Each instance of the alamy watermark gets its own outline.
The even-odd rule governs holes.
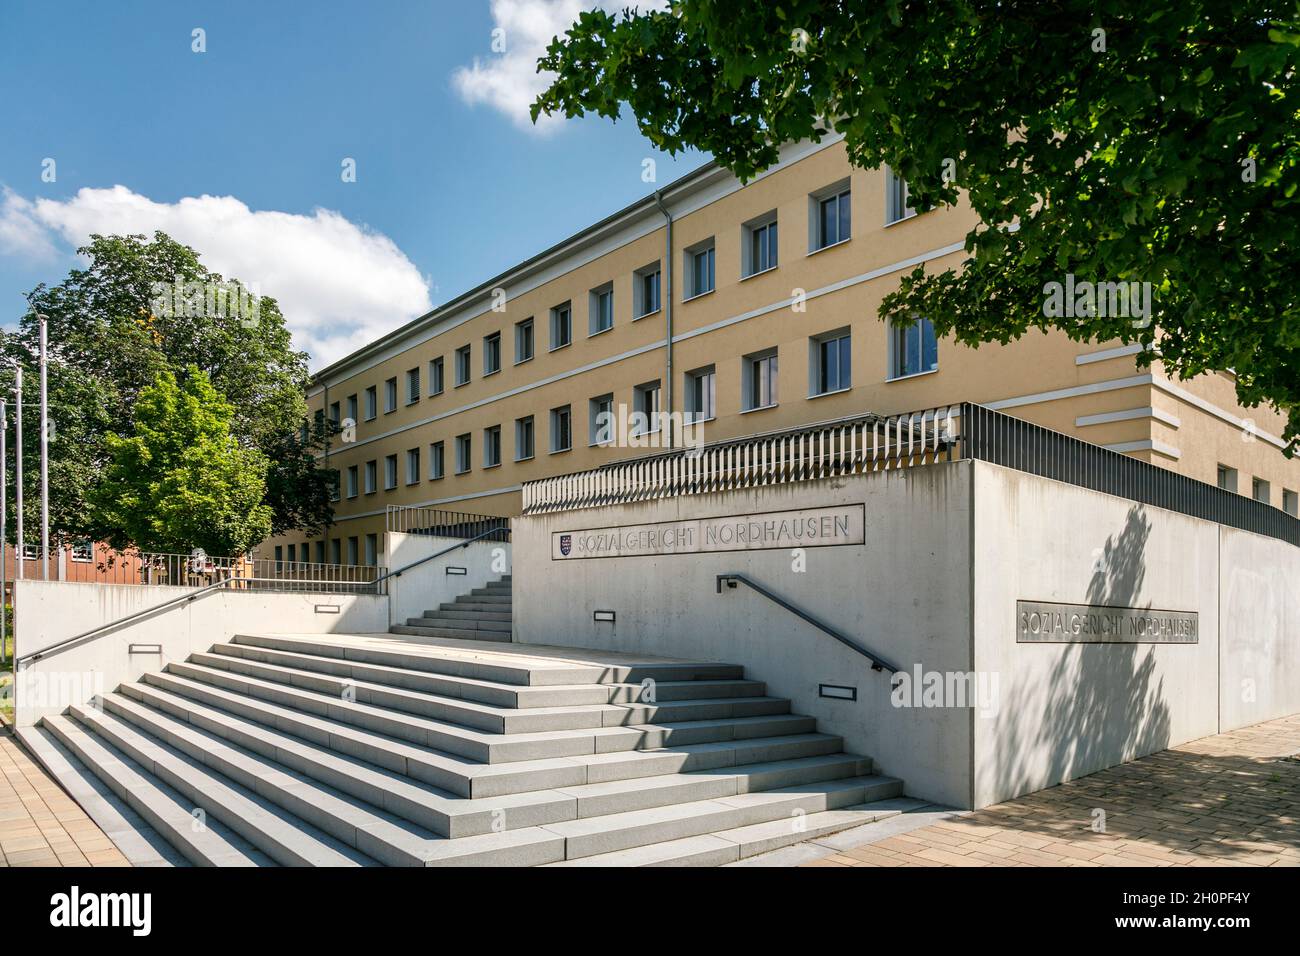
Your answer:
[[[704,422],[696,419],[692,413],[630,410],[625,403],[598,411],[594,419],[592,445],[626,448],[670,448],[670,435],[679,436],[675,447],[685,447],[689,455],[696,456],[702,453],[704,444]]]
[[[1066,273],[1065,282],[1049,281],[1043,287],[1043,315],[1049,318],[1129,318],[1134,328],[1146,328],[1151,324],[1152,306],[1152,286],[1150,282],[1094,282],[1087,280],[1078,281],[1073,274]]]
[[[154,315],[169,318],[182,317],[216,319],[235,318],[246,328],[256,327],[260,321],[261,297],[235,281],[217,282],[184,282],[178,278],[172,283],[156,282],[152,284],[150,307]]]
[[[917,663],[911,671],[899,671],[894,674],[890,703],[896,708],[924,708],[928,709],[951,708],[974,709],[985,719],[997,715],[1000,700],[998,672],[982,671],[926,671]]]

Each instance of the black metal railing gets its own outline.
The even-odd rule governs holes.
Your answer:
[[[389,505],[386,510],[386,531],[451,538],[503,541],[509,541],[509,518],[496,516],[454,511],[425,506],[411,506]]]
[[[735,588],[738,583],[742,583],[782,608],[793,614],[871,661],[871,669],[875,671],[886,671],[892,674],[898,673],[900,669],[869,648],[835,628],[798,607],[769,589],[741,573],[726,573],[717,575],[716,582],[717,593],[722,593],[724,587]]]
[[[1300,546],[1300,520],[1271,505],[1216,486],[973,403],[961,405],[961,457],[983,461],[1274,538]]]

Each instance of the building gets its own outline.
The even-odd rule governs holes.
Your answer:
[[[311,409],[346,426],[327,456],[340,481],[335,525],[324,538],[275,538],[276,557],[337,563],[379,563],[389,506],[425,505],[489,515],[519,514],[522,483],[647,453],[600,434],[601,414],[670,412],[702,423],[703,441],[715,442],[873,413],[890,414],[964,401],[976,402],[1297,513],[1300,466],[1281,455],[1284,418],[1270,409],[1241,409],[1228,373],[1182,382],[1136,364],[1137,348],[1112,342],[1081,345],[1061,333],[1031,333],[1015,343],[971,348],[936,338],[926,320],[908,330],[889,328],[877,318],[878,303],[914,265],[956,266],[974,215],[964,207],[916,214],[906,206],[906,186],[888,171],[851,169],[840,140],[787,146],[780,164],[747,185],[711,163],[317,373],[307,393]]]

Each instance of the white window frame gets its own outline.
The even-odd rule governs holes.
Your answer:
[[[716,250],[714,236],[684,250],[684,286],[687,291],[683,301],[689,301],[711,293],[716,290]],[[709,257],[709,282],[707,288],[701,288],[697,278],[695,265],[698,257],[706,255]]]
[[[550,328],[549,351],[553,351],[570,346],[573,340],[572,333],[572,302],[565,302],[550,308]],[[558,333],[562,330],[566,333],[561,337]]]
[[[885,226],[891,225],[907,220],[917,215],[917,211],[910,206],[908,185],[905,179],[886,166],[885,170]]]
[[[536,437],[535,416],[529,415],[515,420],[515,453],[514,458],[516,462],[530,460],[535,457],[535,441]]]
[[[779,266],[779,233],[777,211],[773,210],[742,225],[741,261],[741,276],[746,279],[774,270]]]
[[[514,364],[518,365],[533,360],[535,353],[535,324],[532,316],[515,324],[515,353]],[[525,339],[527,344],[526,355],[524,347]]]
[[[888,359],[888,381],[896,381],[937,372],[941,366],[939,360],[938,337],[929,318],[919,317],[911,325],[903,326],[890,323],[887,337],[889,350]],[[908,337],[914,334],[920,336],[919,368],[909,370],[907,363],[909,359]],[[925,336],[927,327],[934,338],[934,365],[929,368],[925,368]]]
[[[445,388],[445,377],[444,356],[438,356],[429,361],[429,376],[430,396],[435,396],[441,394]]]
[[[398,395],[397,388],[397,377],[393,376],[384,381],[385,394],[384,392],[384,413],[388,414],[396,411]]]
[[[633,387],[633,408],[634,412],[645,416],[646,422],[645,429],[638,428],[631,432],[637,435],[652,434],[659,431],[660,419],[662,408],[662,387],[660,379]]]
[[[685,405],[685,422],[694,423],[712,420],[716,417],[716,366],[710,365],[685,373],[684,391]],[[702,383],[707,382],[707,387]]]
[[[419,447],[408,449],[406,455],[406,485],[412,485],[417,484],[421,481],[420,458],[421,453]]]
[[[659,312],[662,307],[662,282],[661,261],[656,261],[635,271],[633,281],[633,309],[634,321]],[[652,290],[646,289],[647,283],[652,283]]]
[[[472,469],[472,433],[464,433],[455,437],[455,474],[460,475],[469,473]]]
[[[394,490],[398,484],[398,457],[396,453],[392,453],[385,456],[384,463],[385,463],[384,490],[389,491]]]
[[[592,337],[610,331],[614,328],[614,291],[612,283],[606,283],[589,291],[589,329],[588,336]]]
[[[852,198],[851,181],[847,178],[809,195],[809,254],[847,242],[852,238]],[[831,201],[835,201],[836,219],[835,238],[830,238],[822,217],[822,212],[825,205]],[[844,218],[841,213],[846,203],[848,210],[848,222],[846,231]]]
[[[406,374],[407,382],[407,396],[406,405],[416,404],[421,399],[420,367],[416,367],[408,370]]]
[[[550,409],[548,442],[550,455],[570,451],[572,447],[572,406],[568,404]],[[562,431],[557,427],[561,420],[565,421],[563,432],[567,433],[567,441],[561,445],[557,440]]]
[[[373,494],[377,492],[378,480],[378,460],[368,460],[364,466],[364,477],[363,486],[364,494]]]
[[[778,406],[779,402],[779,351],[774,347],[747,355],[742,357],[742,407],[745,412],[757,411]],[[761,364],[766,368],[767,396],[770,400],[765,403],[759,401],[762,384],[755,381],[756,367]]]
[[[470,383],[472,376],[472,344],[466,344],[456,350],[454,354],[455,367],[454,371],[455,375],[454,387],[461,387]]]
[[[614,404],[613,393],[609,393],[589,399],[589,446],[594,447],[611,445],[615,439]],[[608,415],[607,426],[609,430],[604,440],[598,440],[600,433],[599,418],[603,413]]]
[[[484,469],[500,467],[502,461],[502,442],[500,425],[494,425],[483,428],[483,465]]]
[[[445,444],[443,440],[430,443],[429,476],[430,480],[442,480],[445,476]]]
[[[852,386],[852,344],[851,329],[846,327],[809,338],[809,397],[818,397],[849,390]],[[834,377],[824,372],[822,357],[828,346],[835,344],[836,366]],[[844,361],[845,354],[848,362],[847,381],[841,381]]]
[[[501,333],[497,331],[483,337],[483,359],[484,367],[483,376],[487,377],[500,371],[502,366]]]

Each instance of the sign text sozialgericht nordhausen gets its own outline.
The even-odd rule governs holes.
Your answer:
[[[864,544],[864,505],[853,505],[614,527],[552,532],[552,560],[660,555]]]
[[[1017,643],[1167,643],[1190,644],[1199,643],[1198,612],[1018,601],[1016,606],[1017,620]]]

